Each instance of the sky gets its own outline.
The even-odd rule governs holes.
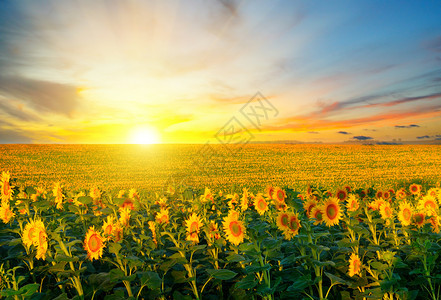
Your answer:
[[[441,3],[437,1],[119,1],[42,1],[0,0],[0,143],[179,143],[289,141],[335,143],[365,141],[441,141]]]

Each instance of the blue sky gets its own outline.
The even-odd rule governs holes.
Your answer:
[[[335,143],[360,140],[385,141],[428,141],[441,139],[441,3],[433,1],[12,1],[2,0],[0,4],[0,143],[131,143],[135,142],[204,143],[212,139],[234,117],[248,130],[258,141],[287,140]],[[262,121],[258,129],[239,112],[258,91],[279,111]]]

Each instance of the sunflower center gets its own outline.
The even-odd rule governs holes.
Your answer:
[[[9,186],[10,186],[8,181],[5,181],[3,185],[3,194],[6,195],[8,194],[9,190]]]
[[[427,201],[424,206],[426,209],[436,209],[436,207],[435,203],[431,201]]]
[[[424,219],[422,214],[417,214],[416,213],[415,218],[416,223],[420,224],[422,223]]]
[[[35,227],[33,227],[29,230],[28,235],[29,240],[32,240],[30,241],[34,240],[35,236]]]
[[[102,243],[101,239],[96,235],[98,234],[93,234],[89,239],[88,244],[89,248],[91,251],[92,252],[97,252],[101,247]]]
[[[289,225],[290,229],[294,230],[294,231],[298,229],[298,227],[297,218],[293,217],[295,218],[291,218]]]
[[[40,230],[39,235],[39,244],[42,245],[46,242],[46,233],[42,230]]]
[[[354,273],[359,273],[361,265],[361,262],[359,260],[355,260],[353,263],[354,271]]]
[[[283,201],[284,200],[283,193],[280,189],[277,194],[277,197],[279,201]]]
[[[318,211],[315,216],[315,220],[316,219],[319,221],[323,220],[322,219],[322,213],[319,211]]]
[[[199,227],[197,222],[192,222],[190,228],[190,234],[194,234],[198,232]]]
[[[287,214],[284,214],[281,218],[281,224],[284,226],[288,226],[288,220],[289,222],[288,218],[289,219]]]
[[[258,206],[260,210],[265,210],[266,208],[266,203],[263,199],[258,202]]]
[[[384,212],[385,212],[385,216],[389,218],[390,216],[391,218],[392,212],[390,207],[385,207]]]
[[[230,230],[233,236],[237,237],[241,235],[242,231],[242,230],[238,222],[237,221],[233,221],[232,223],[231,221],[229,228],[230,226]]]
[[[337,215],[338,211],[338,209],[336,205],[334,204],[330,204],[327,208],[326,213],[327,211],[327,215],[329,219],[335,219]]]
[[[403,216],[405,220],[410,220],[411,216],[411,212],[410,209],[406,208],[403,210]]]
[[[104,232],[105,234],[110,235],[112,234],[113,228],[112,224],[108,224],[105,229]]]

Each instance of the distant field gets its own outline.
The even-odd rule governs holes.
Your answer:
[[[434,183],[441,181],[441,147],[421,145],[377,146],[331,145],[246,145],[241,149],[225,149],[219,145],[204,151],[203,145],[149,145],[145,146],[133,145],[0,145],[0,170],[8,171],[22,183],[28,185],[50,185],[57,181],[61,181],[69,188],[83,188],[95,185],[103,189],[111,190],[135,188],[141,191],[159,191],[173,181],[177,183],[182,182],[200,189],[205,186],[227,190],[237,190],[245,185],[253,190],[261,190],[269,184],[303,190],[308,184],[312,184],[330,188],[335,188],[348,184],[354,187],[387,187],[414,181]],[[214,157],[210,151],[215,151]]]

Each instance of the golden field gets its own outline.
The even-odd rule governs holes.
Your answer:
[[[441,147],[432,145],[378,145],[374,146],[354,145],[284,145],[248,144],[242,148],[226,147],[219,145],[210,146],[207,152],[203,145],[0,145],[0,170],[9,170],[12,176],[18,178],[25,185],[45,185],[60,181],[68,187],[73,188],[95,186],[108,190],[135,188],[141,191],[157,191],[170,184],[177,185],[181,183],[198,188],[208,186],[213,189],[235,190],[239,191],[244,187],[259,191],[269,185],[290,187],[295,190],[303,190],[308,184],[330,188],[337,188],[347,184],[356,188],[377,187],[396,187],[399,183],[426,182],[433,184],[441,180]]]

